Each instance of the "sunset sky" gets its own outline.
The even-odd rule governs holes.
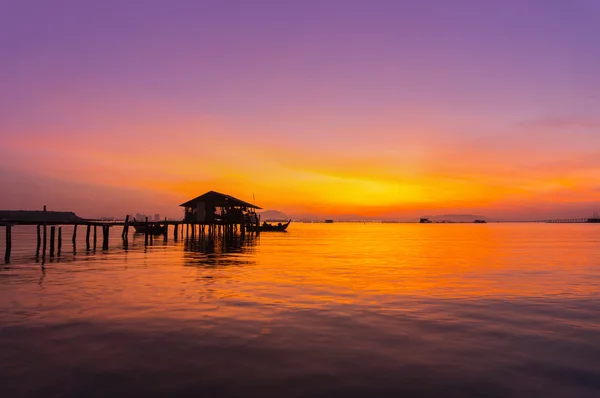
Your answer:
[[[590,215],[600,207],[600,0],[257,0],[251,1],[133,0],[0,0],[0,209],[37,209],[72,210],[84,217],[115,216],[138,212],[181,216],[178,204],[209,190],[225,192],[269,209],[277,209],[292,215],[338,216],[348,214],[374,218],[407,218],[428,214],[473,213],[495,218],[514,219]]]

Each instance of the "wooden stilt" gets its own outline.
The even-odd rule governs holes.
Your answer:
[[[145,246],[148,246],[149,236],[148,230],[149,228],[148,221],[148,217],[146,217],[145,220]]]
[[[103,225],[103,242],[102,249],[104,250],[108,250],[109,246],[109,230],[110,226],[106,225]]]
[[[90,231],[91,227],[88,223],[86,231],[86,249],[89,250],[90,248]]]
[[[6,238],[5,249],[5,263],[10,263],[11,250],[12,242],[12,225],[7,225],[6,227],[5,240]]]
[[[58,229],[58,240],[57,255],[59,256],[61,255],[62,241],[62,227],[59,226]]]
[[[73,246],[76,246],[76,241],[77,231],[78,225],[76,224],[75,223],[73,231],[72,242]]]
[[[129,215],[126,215],[126,217],[122,233],[121,237],[122,239],[126,239],[128,224],[129,219]]]
[[[41,245],[41,225],[38,224],[37,227],[37,242],[36,253],[36,257],[39,257],[39,253]]]
[[[176,224],[174,226],[174,241],[177,241],[178,237],[179,226],[180,225]]]
[[[50,231],[50,257],[54,257],[55,239],[55,232],[56,228],[55,226],[51,226]]]
[[[93,230],[93,249],[95,250],[97,246],[97,225],[94,225]]]
[[[43,224],[43,245],[42,256],[44,259],[46,254],[47,240],[47,228],[46,224]]]
[[[164,233],[164,241],[167,242],[168,238],[168,228],[167,219],[165,216]]]

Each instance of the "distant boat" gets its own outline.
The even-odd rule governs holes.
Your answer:
[[[140,223],[134,219],[134,222],[133,226],[135,230],[135,233],[146,233],[155,235],[159,234],[163,234],[165,230],[165,226],[160,224],[152,223]]]
[[[270,224],[266,222],[263,222],[259,227],[258,225],[258,230],[261,232],[285,232],[287,228],[291,222],[291,219],[285,223],[281,223],[281,222],[276,225]],[[248,225],[247,230],[251,232],[257,230],[257,226],[255,225]]]
[[[332,223],[335,221],[331,219],[327,219],[326,218],[325,223]]]
[[[474,223],[487,223],[487,222],[486,220],[476,219],[478,220],[474,220]]]
[[[432,223],[432,222],[429,218],[425,217],[421,217],[423,218],[420,218],[420,223]]]

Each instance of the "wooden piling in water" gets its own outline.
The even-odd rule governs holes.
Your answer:
[[[164,241],[167,242],[168,238],[168,226],[167,219],[165,216],[164,233]]]
[[[176,224],[174,226],[174,241],[177,241],[178,240],[178,236],[179,226],[180,225]]]
[[[10,261],[11,252],[12,240],[12,225],[6,225],[6,230],[5,237],[6,241],[5,246],[5,263],[9,263]]]
[[[126,215],[126,217],[123,229],[122,234],[121,236],[123,240],[127,239],[128,227],[129,215]]]
[[[46,254],[47,240],[47,229],[46,224],[43,224],[43,245],[42,256],[44,259]]]
[[[93,249],[95,250],[97,246],[97,227],[98,226],[94,225],[93,230]]]
[[[102,249],[104,250],[108,250],[109,246],[109,230],[110,226],[107,225],[103,225],[103,240]]]
[[[58,229],[58,239],[57,255],[59,256],[61,255],[62,241],[62,227],[59,226]]]
[[[39,257],[39,253],[41,245],[41,225],[38,224],[37,227],[37,240],[36,253],[36,257]]]
[[[73,246],[76,246],[76,242],[77,230],[78,226],[76,223],[74,226],[72,238],[72,242]]]
[[[88,224],[87,226],[86,233],[86,247],[88,251],[90,248],[90,233],[91,225]]]
[[[55,232],[56,228],[55,226],[51,226],[50,231],[50,257],[54,257],[55,239]]]
[[[148,232],[149,225],[148,224],[148,217],[146,217],[145,220],[145,246],[148,246],[149,235]]]

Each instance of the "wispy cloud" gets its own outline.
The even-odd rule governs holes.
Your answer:
[[[594,116],[553,116],[551,117],[546,117],[524,121],[518,124],[520,127],[527,128],[553,130],[568,130],[572,129],[593,130],[600,130],[600,117]]]

